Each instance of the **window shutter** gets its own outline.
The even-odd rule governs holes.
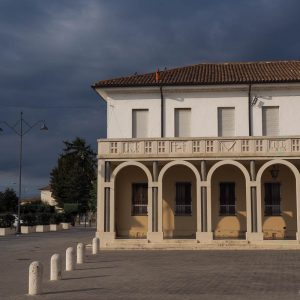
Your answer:
[[[279,134],[279,107],[262,107],[262,116],[263,136],[278,136]]]
[[[235,136],[235,109],[233,108],[229,108],[225,107],[227,108],[218,108],[218,136]]]
[[[175,137],[188,137],[190,136],[191,118],[191,109],[187,108],[188,109],[184,108],[185,109],[179,108],[181,109],[175,109]]]
[[[148,110],[146,109],[134,109],[132,112],[132,137],[135,138],[143,138],[148,137]]]

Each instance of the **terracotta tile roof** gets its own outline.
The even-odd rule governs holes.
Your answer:
[[[269,83],[300,82],[300,61],[274,61],[272,62],[251,62],[231,63],[201,64],[183,67],[162,71],[159,72],[159,82],[156,81],[156,72],[149,73],[140,75],[136,75],[106,80],[99,81],[92,85],[93,88],[102,87],[135,87],[165,85],[206,85],[229,84]]]

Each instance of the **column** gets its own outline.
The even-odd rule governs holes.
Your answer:
[[[114,202],[115,204],[114,195],[114,188],[112,188],[111,175],[111,164],[109,161],[105,161],[104,168],[104,184],[103,182],[104,187],[103,191],[104,201],[103,209],[104,213],[103,215],[104,231],[103,236],[105,240],[110,241],[115,239],[115,213]]]
[[[104,166],[104,161],[99,159],[98,162],[97,183],[97,236],[100,238],[104,231],[104,218],[105,212],[104,208],[105,206],[104,201],[105,203],[104,188],[104,176],[105,178],[104,171],[105,167]]]
[[[211,226],[209,226],[209,225],[211,221],[211,217],[209,216],[210,212],[210,206],[208,205],[207,192],[208,194],[207,179],[207,170],[206,161],[202,159],[200,167],[201,177],[200,191],[196,191],[200,193],[200,203],[199,203],[201,207],[197,210],[198,215],[197,216],[197,221],[198,225],[200,222],[200,225],[197,230],[196,238],[198,242],[203,243],[208,243],[212,242],[213,238],[213,235],[211,231]]]
[[[262,222],[259,222],[258,217],[258,215],[261,219],[260,213],[259,213],[261,210],[258,204],[257,197],[257,192],[261,192],[257,190],[257,185],[255,185],[256,179],[256,168],[255,161],[253,160],[251,161],[250,162],[250,181],[251,179],[250,188],[250,196],[251,200],[250,211],[251,227],[251,231],[247,231],[247,240],[252,241],[258,241],[263,239],[263,237],[260,226],[258,225]],[[249,216],[248,212],[247,214],[247,218]]]
[[[159,170],[158,167],[158,163],[157,161],[153,161],[152,175],[153,177],[152,189],[152,193],[150,193],[152,199],[151,204],[151,214],[148,215],[149,218],[151,218],[151,222],[148,222],[150,225],[148,229],[147,237],[150,242],[159,242],[163,240],[162,224],[162,220],[159,219],[162,218],[162,211],[159,210],[163,208],[162,207],[162,206],[158,204],[162,201],[157,200],[159,199],[159,188],[161,189],[163,187],[159,187],[158,179]]]
[[[110,189],[111,188],[105,187],[105,193],[104,210],[104,230],[105,232],[109,232],[110,230]]]
[[[202,215],[201,220],[202,220],[201,225],[201,231],[203,232],[207,232],[207,188],[205,187],[201,187],[201,211]]]
[[[297,217],[297,227],[296,240],[299,241],[300,241],[300,178],[299,174],[297,174],[296,179],[296,199]]]
[[[251,186],[251,226],[252,232],[257,232],[257,211],[256,192],[256,187]],[[255,161],[251,160],[253,161],[250,161],[250,175],[251,181],[255,181],[256,179]]]
[[[110,189],[109,187],[105,187],[105,191],[104,196],[105,199],[104,204],[104,231],[106,232],[110,232]],[[110,163],[111,162],[107,161],[105,163],[105,182],[110,182]]]
[[[201,221],[202,219],[201,226],[201,231],[203,232],[207,232],[207,188],[205,187],[201,187]],[[206,163],[203,159],[203,161],[201,161],[201,177],[202,181],[206,181],[207,179],[207,174]]]
[[[157,232],[158,230],[158,222],[157,224],[158,218],[158,187],[153,187],[152,189],[153,193],[152,203],[152,232]],[[159,162],[155,161],[153,163],[153,181],[156,182],[158,181],[158,163]]]

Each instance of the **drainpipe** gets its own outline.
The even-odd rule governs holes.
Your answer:
[[[162,85],[160,85],[160,89],[161,103],[161,137],[164,137],[164,99],[163,94]]]
[[[249,130],[249,136],[250,136],[254,135],[252,133],[252,123],[251,108],[252,107],[251,102],[251,90],[252,86],[253,85],[249,84],[248,95],[248,114]]]
[[[156,72],[155,76],[155,80],[157,84],[159,84],[160,91],[161,103],[161,137],[164,137],[164,99],[163,95],[162,84],[160,82],[160,73],[159,68]]]

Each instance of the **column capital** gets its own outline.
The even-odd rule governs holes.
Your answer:
[[[107,188],[105,187],[109,188],[113,188],[113,183],[111,182],[104,182],[103,185],[104,188]]]

